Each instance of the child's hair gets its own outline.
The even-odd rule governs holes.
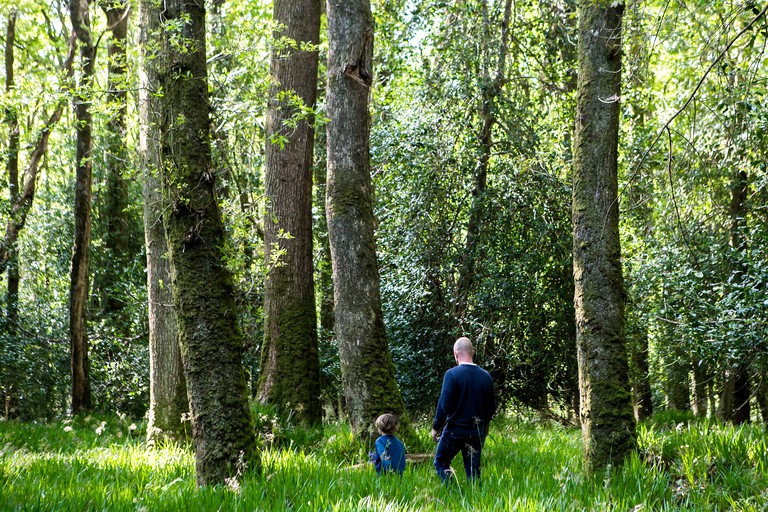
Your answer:
[[[399,424],[398,418],[392,414],[386,413],[379,416],[375,421],[375,425],[381,434],[392,434],[396,431]]]

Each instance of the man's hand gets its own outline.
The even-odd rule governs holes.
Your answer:
[[[439,441],[441,434],[442,433],[438,431],[433,428],[432,428],[431,432],[431,436],[432,440],[436,443]]]

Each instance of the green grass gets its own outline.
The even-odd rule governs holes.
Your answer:
[[[231,485],[197,489],[194,483],[193,455],[188,447],[175,445],[146,449],[143,428],[118,417],[98,417],[75,422],[35,423],[0,422],[0,511],[167,511],[171,512],[283,510],[306,511],[417,511],[500,510],[537,511],[654,511],[677,510],[716,511],[734,510],[745,511],[768,510],[768,439],[763,425],[735,427],[709,422],[656,422],[638,427],[640,448],[620,470],[612,469],[596,477],[586,478],[581,471],[580,431],[512,419],[495,421],[484,451],[482,486],[467,485],[459,456],[453,465],[460,475],[454,486],[441,486],[430,464],[409,464],[403,476],[378,477],[370,466],[360,469],[349,468],[367,460],[366,450],[345,426],[329,425],[322,431],[307,431],[288,425],[263,450],[263,474],[246,474]],[[413,446],[430,447],[427,427],[423,428]]]

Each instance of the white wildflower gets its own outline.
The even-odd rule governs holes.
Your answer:
[[[231,477],[224,480],[226,484],[230,490],[236,493],[240,491],[240,484],[237,478],[238,477]]]

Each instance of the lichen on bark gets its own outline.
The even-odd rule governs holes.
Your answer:
[[[182,0],[167,0],[161,13],[159,41],[161,49],[157,77],[163,96],[160,109],[161,177],[166,206],[163,219],[171,262],[173,295],[181,354],[187,381],[198,485],[218,484],[239,476],[246,470],[258,472],[260,463],[248,400],[248,392],[242,360],[244,350],[243,337],[239,330],[232,277],[223,262],[224,229],[215,194],[215,170],[212,163],[209,136],[210,127],[205,49],[205,11],[202,3]]]
[[[620,256],[617,166],[620,86],[621,80],[621,33],[622,5],[584,0],[579,7],[579,57],[578,100],[574,146],[573,208],[574,277],[575,285],[574,302],[576,317],[580,394],[585,470],[594,473],[609,465],[621,465],[625,456],[635,447],[635,423],[632,405],[624,327],[624,310],[625,296]]]

